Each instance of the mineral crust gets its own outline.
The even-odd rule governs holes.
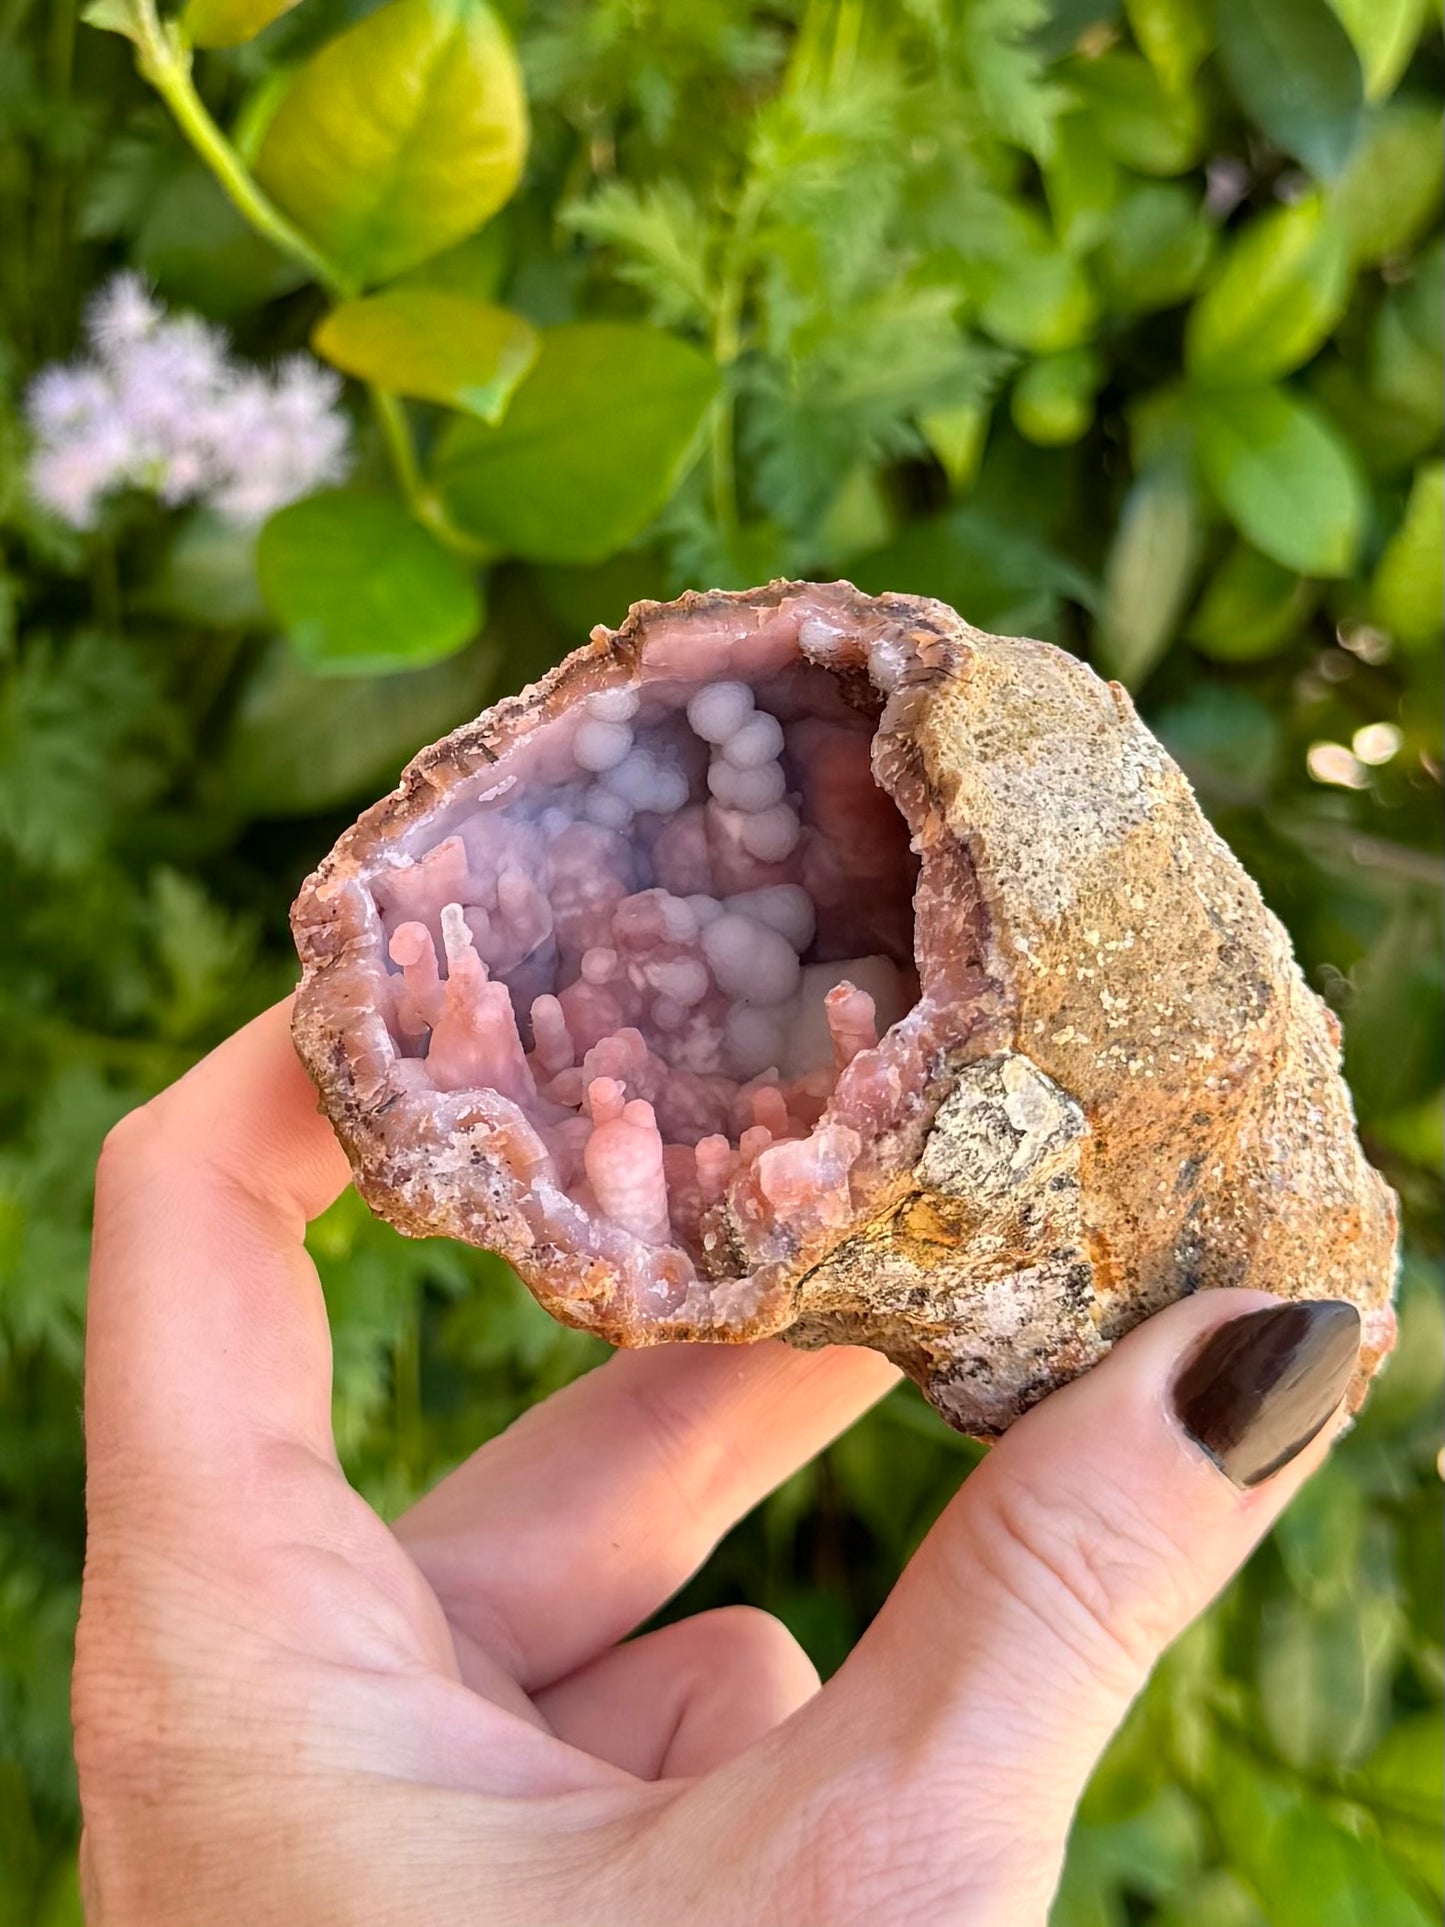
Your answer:
[[[1333,1016],[1302,982],[1284,932],[1199,810],[1183,775],[1139,721],[1125,692],[1053,646],[980,633],[940,603],[828,584],[782,583],[639,605],[539,682],[422,752],[307,879],[292,914],[303,971],[294,1037],[372,1207],[409,1235],[445,1234],[503,1252],[550,1313],[623,1346],[684,1340],[867,1344],[889,1355],[956,1428],[991,1436],[1164,1303],[1202,1288],[1251,1285],[1290,1297],[1347,1297],[1361,1310],[1365,1335],[1354,1403],[1393,1340],[1394,1199],[1357,1145]]]

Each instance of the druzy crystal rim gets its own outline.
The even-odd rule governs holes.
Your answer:
[[[306,882],[292,915],[303,968],[295,1039],[372,1206],[410,1235],[446,1234],[500,1250],[553,1315],[624,1345],[684,1339],[870,1344],[899,1362],[954,1427],[991,1437],[1169,1299],[1216,1285],[1259,1286],[1281,1297],[1339,1296],[1359,1306],[1364,1335],[1353,1405],[1393,1341],[1394,1198],[1361,1154],[1339,1068],[1338,1025],[1301,980],[1282,930],[1201,814],[1183,775],[1139,721],[1125,692],[1050,644],[986,635],[937,602],[831,584],[782,583],[639,605],[535,685],[422,752]],[[748,655],[787,644],[881,712],[873,742],[872,773],[906,820],[919,867],[914,909],[921,1000],[879,1043],[902,1054],[897,1106],[864,1131],[843,1207],[814,1223],[729,1200],[717,1267],[679,1271],[669,1250],[644,1243],[620,1254],[538,1207],[539,1187],[477,1094],[417,1099],[399,1081],[378,1009],[378,944],[358,902],[357,877],[464,784],[501,784],[508,747],[589,694],[687,670],[695,682],[755,674]],[[600,736],[588,760],[613,753]]]

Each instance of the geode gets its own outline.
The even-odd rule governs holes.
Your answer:
[[[423,751],[305,882],[292,915],[303,971],[294,1037],[371,1207],[409,1235],[444,1234],[502,1252],[551,1314],[623,1346],[683,1340],[866,1344],[889,1355],[958,1429],[989,1437],[1166,1302],[1206,1287],[1257,1286],[1287,1297],[1352,1299],[1365,1329],[1354,1403],[1393,1340],[1394,1198],[1357,1145],[1333,1016],[1302,982],[1284,933],[1122,691],[1052,645],[980,633],[939,602],[781,581],[757,590],[640,604],[532,687]]]

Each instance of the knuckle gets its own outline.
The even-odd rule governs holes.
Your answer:
[[[1118,1487],[1093,1493],[1041,1490],[999,1466],[992,1477],[979,1481],[974,1518],[977,1555],[994,1580],[1093,1673],[1117,1690],[1132,1693],[1186,1616],[1182,1550],[1163,1524]]]
[[[107,1201],[129,1189],[140,1173],[149,1167],[164,1139],[168,1115],[167,1092],[157,1096],[125,1113],[106,1133],[98,1159],[96,1184],[98,1202]]]

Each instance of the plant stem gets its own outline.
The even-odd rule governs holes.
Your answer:
[[[266,197],[200,98],[191,75],[191,51],[175,22],[159,20],[154,0],[133,0],[140,71],[164,100],[181,131],[247,222],[282,252],[289,255],[338,300],[356,293],[357,284],[332,262]]]
[[[368,383],[368,390],[378,426],[399,486],[414,518],[444,545],[468,561],[479,562],[491,559],[495,552],[484,540],[473,536],[453,523],[439,495],[426,484],[420,469],[408,419],[400,398],[392,391]]]
[[[281,212],[259,186],[241,156],[211,116],[193,83],[191,50],[177,22],[160,20],[154,0],[132,0],[140,71],[161,96],[186,139],[251,227],[280,251],[295,260],[338,302],[357,295],[361,284],[335,264]],[[369,382],[365,384],[398,486],[413,516],[449,549],[475,563],[491,558],[491,547],[454,525],[438,496],[424,482],[405,408],[396,394]]]

